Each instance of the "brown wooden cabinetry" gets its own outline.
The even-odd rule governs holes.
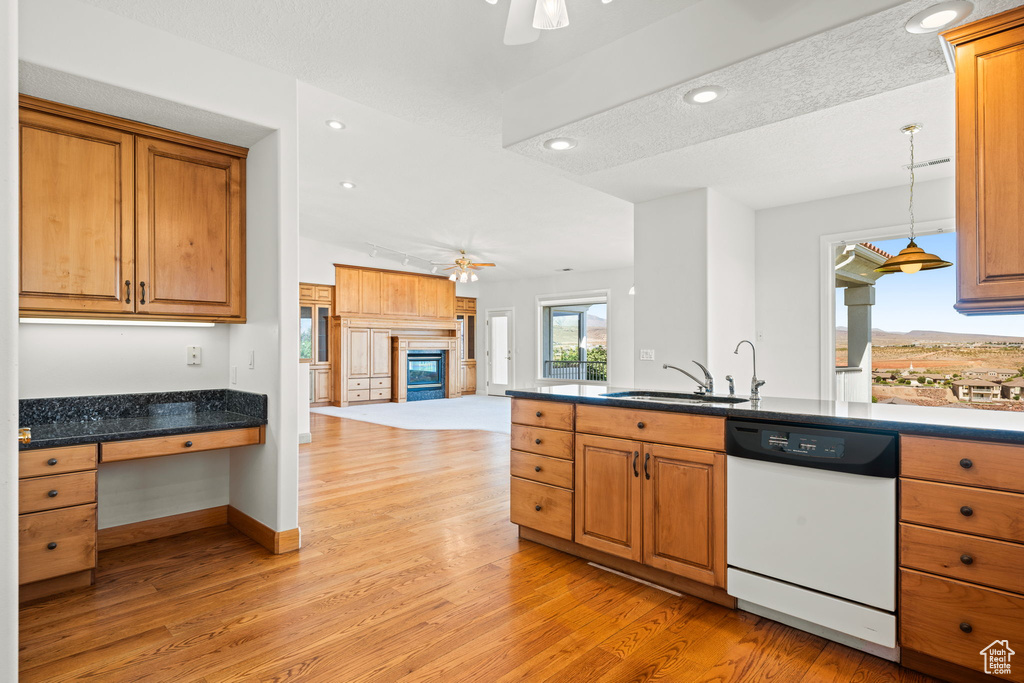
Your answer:
[[[22,316],[191,320],[245,322],[245,149],[24,96],[21,102],[20,307]]]
[[[336,278],[336,301],[335,314],[341,316],[366,316],[403,319],[452,320],[455,312],[455,284],[444,277],[335,264]]]
[[[957,247],[958,291],[956,309],[965,314],[1023,312],[1024,308],[1024,188],[1020,170],[1024,165],[1024,102],[1021,85],[1024,80],[1024,8],[1018,8],[949,30],[942,35],[955,48],[957,137],[956,172]]]
[[[455,308],[454,312],[458,323],[458,335],[460,340],[461,356],[461,384],[462,394],[475,393],[477,388],[476,331],[476,298],[458,297],[455,300]]]
[[[354,327],[347,330],[346,357],[346,369],[347,383],[344,387],[346,403],[390,400],[392,396],[391,387],[391,330],[370,328]]]
[[[310,387],[309,400],[312,405],[328,405],[333,399],[333,391],[334,345],[332,341],[331,319],[333,310],[334,286],[300,283],[300,362],[309,364],[310,378]]]

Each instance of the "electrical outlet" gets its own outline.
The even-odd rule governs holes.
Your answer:
[[[655,349],[640,349],[640,361],[655,361]]]
[[[196,366],[201,365],[201,346],[186,346],[186,364],[190,366]]]

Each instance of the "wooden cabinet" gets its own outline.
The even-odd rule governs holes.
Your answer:
[[[427,274],[419,274],[335,264],[336,279],[335,286],[335,314],[339,316],[365,316],[409,320],[452,321],[455,314],[455,284],[446,278]]]
[[[367,328],[349,328],[347,332],[345,376],[346,376],[346,402],[352,402],[389,400],[391,396],[391,330]]]
[[[958,295],[955,309],[966,314],[1024,312],[1024,186],[1020,170],[1024,165],[1024,98],[1021,87],[1024,77],[1024,8],[1018,8],[949,30],[942,35],[955,49],[956,77],[956,125],[957,129],[956,182]]]
[[[310,376],[310,387],[309,398],[311,405],[328,405],[333,399],[333,378],[335,358],[331,320],[333,308],[334,286],[300,283],[300,362],[309,364]]]
[[[569,541],[573,539],[573,518],[574,514],[573,491],[574,452],[573,448],[572,415],[574,408],[571,404],[562,406],[559,419],[543,420],[534,416],[540,409],[531,402],[522,406],[517,398],[513,403],[510,471],[511,475],[510,520],[518,525]]]
[[[454,304],[454,313],[458,324],[457,333],[460,340],[461,358],[462,367],[460,375],[463,394],[475,393],[477,388],[477,363],[475,354],[476,342],[476,299],[467,297],[456,297]]]
[[[575,485],[576,503],[575,542],[609,554],[639,562],[642,558],[642,506],[641,502],[643,483],[639,466],[643,444],[636,442],[589,435],[578,435],[576,446],[576,474]]]
[[[25,96],[21,100],[20,149],[20,305],[22,317],[119,318],[245,322],[245,149],[219,143]]]

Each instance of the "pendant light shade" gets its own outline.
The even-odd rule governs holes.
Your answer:
[[[929,270],[950,267],[953,263],[942,260],[939,256],[927,253],[915,243],[914,195],[915,176],[914,167],[914,135],[924,127],[920,124],[911,124],[900,128],[902,132],[910,136],[910,176],[911,174],[909,207],[910,219],[910,233],[908,246],[884,262],[875,272],[884,273],[901,272],[911,274],[924,270]]]
[[[565,0],[537,0],[533,23],[533,28],[548,30],[564,28],[569,25],[566,3]]]

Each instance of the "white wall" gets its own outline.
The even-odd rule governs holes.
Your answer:
[[[766,383],[761,392],[767,396],[820,398],[822,362],[821,332],[823,324],[820,311],[822,293],[820,241],[822,236],[871,229],[892,227],[894,235],[905,234],[907,229],[907,187],[892,188],[758,211],[756,215],[756,314],[759,355],[759,373]],[[915,215],[919,223],[953,219],[955,215],[954,178],[917,183],[915,190]],[[833,351],[828,348],[825,352],[831,359]]]
[[[537,310],[537,296],[563,295],[609,289],[608,319],[609,385],[626,387],[633,386],[634,302],[628,292],[633,283],[633,269],[618,269],[605,271],[559,273],[549,277],[499,281],[482,279],[478,282],[477,319],[477,377],[478,393],[486,393],[487,367],[485,351],[487,342],[485,321],[487,310],[510,308],[514,309],[514,388],[526,388],[552,382],[539,380],[538,364],[540,356],[539,321]]]
[[[4,457],[0,457],[0,546],[7,551],[0,554],[0,681],[17,681],[18,674],[18,553],[14,551],[18,546],[18,459],[12,455],[10,444],[15,444],[17,429],[18,345],[17,324],[18,220],[17,67],[18,29],[16,0],[0,0],[0,124],[0,278],[0,443],[8,444]]]
[[[297,259],[296,107],[294,79],[73,0],[35,0],[22,5],[20,57],[26,62],[265,127],[278,131],[255,146],[248,162],[248,324],[214,328],[204,340],[204,354],[213,360],[194,375],[180,375],[174,359],[186,333],[168,333],[167,349],[142,350],[155,332],[136,327],[115,340],[111,331],[86,333],[92,348],[111,346],[135,349],[123,356],[119,371],[123,385],[108,381],[103,386],[130,386],[130,391],[158,390],[167,386],[148,386],[147,376],[166,370],[172,382],[194,380],[200,389],[209,386],[217,373],[222,375],[214,386],[229,386],[225,367],[239,364],[239,388],[271,395],[267,445],[242,449],[231,466],[232,504],[278,531],[297,526],[297,443],[295,410],[281,410],[281,405],[295,406],[297,386]],[[63,384],[44,379],[39,368],[30,370],[30,387],[47,386],[46,393],[73,393],[93,381],[92,371],[84,368],[88,362],[107,363],[100,352],[83,360],[77,373],[73,368]],[[171,459],[182,464],[172,473],[176,483],[184,488],[204,474],[183,460]],[[124,500],[122,519],[146,519],[147,512],[128,513],[129,502]],[[40,340],[61,330],[32,330],[23,333]],[[257,351],[257,368],[249,372],[247,359],[250,348]],[[104,489],[111,490],[117,473],[105,476]],[[235,478],[248,490],[235,496]],[[151,490],[158,496],[164,491],[162,482]],[[175,512],[186,512],[189,504],[184,502]],[[223,463],[209,462],[204,467],[223,467]],[[52,349],[61,339],[45,341]],[[146,480],[140,475],[131,484]]]

